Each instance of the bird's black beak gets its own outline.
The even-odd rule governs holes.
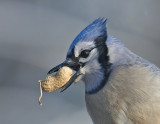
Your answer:
[[[67,60],[62,63],[51,69],[48,73],[49,74],[51,74],[58,71],[58,70],[64,66],[70,67],[72,69],[76,71],[78,71],[82,65],[81,63],[72,61],[73,60]]]
[[[76,72],[70,79],[62,88],[61,92],[62,92],[68,88],[76,79],[78,77],[83,74],[80,73],[80,69],[82,66],[82,64],[78,62],[75,62],[71,60],[67,60],[62,63],[51,69],[48,73],[49,74],[51,74],[57,71],[64,66],[70,67],[72,69],[76,71]]]

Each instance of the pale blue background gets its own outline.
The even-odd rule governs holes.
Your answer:
[[[81,82],[71,86],[68,90],[63,93],[56,92],[54,93],[44,93],[42,101],[44,106],[40,107],[38,104],[39,90],[38,80],[43,79],[46,75],[47,71],[64,60],[69,46],[78,33],[86,26],[95,19],[100,16],[108,17],[108,34],[112,35],[123,41],[131,50],[159,66],[160,66],[160,15],[159,0],[82,0],[0,0],[0,123],[3,124],[76,124],[92,124],[91,120],[85,108],[84,87],[83,83]]]

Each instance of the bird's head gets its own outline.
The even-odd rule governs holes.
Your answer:
[[[82,31],[80,33],[74,40],[71,45],[68,51],[66,59],[63,63],[55,67],[48,72],[50,74],[56,71],[60,68],[64,66],[67,66],[71,68],[76,71],[76,72],[69,81],[62,89],[62,91],[69,87],[73,82],[78,81],[82,79],[83,80],[84,79],[88,80],[90,79],[85,77],[88,75],[96,76],[93,74],[95,73],[99,73],[99,77],[102,81],[103,78],[102,77],[108,72],[106,72],[108,67],[110,66],[108,54],[108,49],[106,43],[107,36],[106,23],[106,19],[104,18],[98,18],[90,24]]]

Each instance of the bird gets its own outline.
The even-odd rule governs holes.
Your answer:
[[[83,30],[81,31],[71,44],[66,57],[65,61],[50,70],[47,74],[52,74],[64,66],[67,66],[74,70],[75,72],[69,81],[62,87],[61,92],[65,90],[74,82],[83,81],[85,85],[85,97],[86,107],[89,114],[94,124],[160,124],[160,70],[157,66],[137,55],[127,48],[123,42],[117,39],[112,36],[108,35],[107,30],[107,19],[103,17],[99,17],[91,23]]]

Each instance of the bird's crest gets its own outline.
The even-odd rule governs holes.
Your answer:
[[[101,36],[106,35],[106,23],[107,19],[105,18],[98,18],[95,20],[90,24],[83,30],[79,33],[79,34],[74,40],[72,43],[68,52],[70,52],[77,42],[81,41],[86,40],[86,41],[93,40],[98,37]]]

